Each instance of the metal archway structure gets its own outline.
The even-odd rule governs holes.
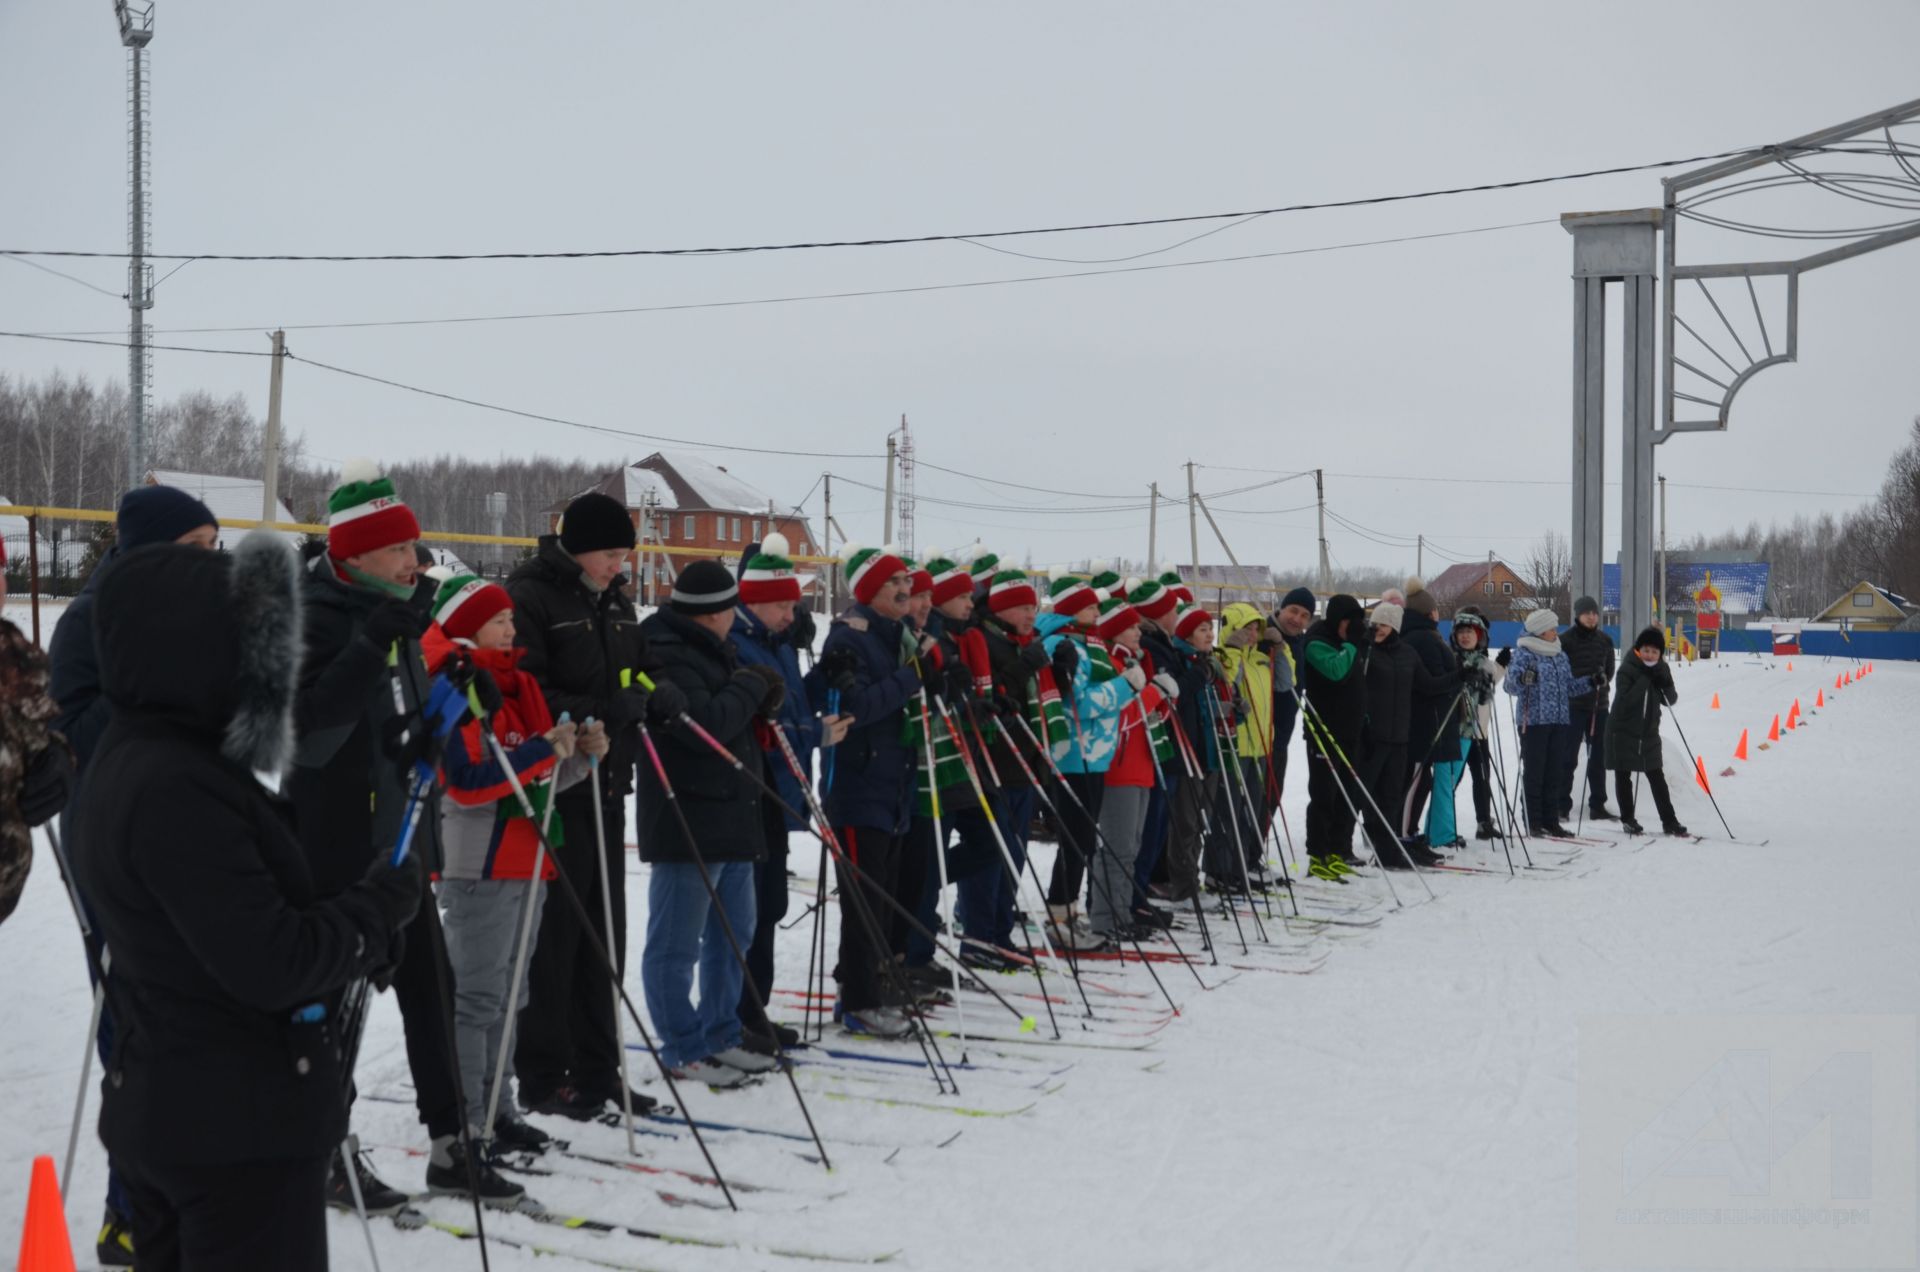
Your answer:
[[[1620,625],[1623,632],[1639,631],[1652,617],[1656,447],[1679,433],[1726,431],[1734,399],[1756,374],[1798,357],[1800,279],[1806,273],[1920,237],[1920,134],[1896,131],[1920,124],[1920,99],[1665,179],[1661,208],[1563,215],[1562,224],[1574,238],[1575,315],[1573,377],[1572,533],[1574,593],[1600,595],[1604,556],[1605,394],[1606,284],[1622,283],[1623,374]],[[1835,244],[1810,256],[1683,265],[1678,258],[1679,226],[1688,221],[1729,233]],[[1826,217],[1836,199],[1903,213],[1894,220],[1859,226],[1760,223],[1705,209],[1728,200],[1756,203],[1773,196],[1810,200]],[[1654,348],[1654,283],[1659,281],[1659,352]],[[1679,418],[1681,402],[1706,409],[1706,418]],[[1691,343],[1683,357],[1676,340],[1682,331]]]

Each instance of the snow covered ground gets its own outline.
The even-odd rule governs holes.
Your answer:
[[[711,1249],[488,1216],[490,1233],[571,1254],[540,1265],[731,1269],[808,1266],[774,1248],[851,1255],[899,1251],[893,1265],[917,1268],[1550,1268],[1574,1266],[1866,1266],[1841,1243],[1871,1235],[1912,1264],[1912,1049],[1920,967],[1910,789],[1920,666],[1889,664],[1835,696],[1839,661],[1732,658],[1678,669],[1681,722],[1706,757],[1724,813],[1746,845],[1727,844],[1668,724],[1667,757],[1682,818],[1710,841],[1591,845],[1556,873],[1432,875],[1433,902],[1412,878],[1394,879],[1408,905],[1373,927],[1268,928],[1287,948],[1244,955],[1218,925],[1222,967],[1158,967],[1182,1014],[1162,1027],[1161,1000],[1138,965],[1099,967],[1090,1027],[1065,976],[1048,976],[1061,1028],[1070,1046],[1054,1046],[1042,1003],[1018,999],[1040,1024],[1017,1043],[970,1043],[959,1097],[941,1096],[923,1069],[809,1053],[797,1073],[836,1169],[821,1170],[804,1140],[713,1130],[707,1138],[742,1213],[714,1209],[719,1190],[683,1178],[562,1159],[554,1176],[522,1180],[551,1208],[742,1247]],[[1597,1047],[1605,1015],[1653,1016],[1711,1031],[1716,1021],[1786,1015],[1801,1042],[1846,1027],[1815,1016],[1902,1015],[1882,1064],[1905,1064],[1905,1100],[1876,1103],[1876,1153],[1871,1226],[1851,1231],[1677,1226],[1626,1234],[1652,1244],[1621,1260],[1618,1225],[1581,1228],[1581,1214],[1611,1215],[1622,1164],[1594,1150],[1610,1117],[1650,1117],[1658,1096],[1580,1062],[1583,1027]],[[43,852],[19,912],[0,929],[0,1071],[8,1112],[0,1125],[0,1249],[15,1249],[32,1155],[63,1152],[89,1005],[79,946],[57,875]],[[383,997],[370,1024],[356,1125],[390,1181],[419,1186],[423,1140],[407,1096],[398,1015]],[[682,1092],[702,1116],[805,1135],[787,1086],[771,1081],[741,1093]],[[441,1232],[374,1228],[384,1268],[475,1268],[480,1251]],[[105,1166],[89,1127],[67,1217],[88,1267]],[[649,1124],[640,1146],[644,1165],[698,1172],[701,1159],[681,1128]],[[1385,888],[1374,878],[1305,905],[1359,920]],[[988,999],[965,997],[967,1028],[1019,1039],[1017,1022]],[[332,1217],[333,1266],[370,1266],[356,1221]],[[587,1153],[621,1159],[620,1131],[553,1126]],[[782,986],[796,989],[805,972],[807,923],[781,949]],[[1767,724],[1798,697],[1804,726],[1762,751]],[[1285,814],[1297,835],[1305,812],[1298,742]],[[914,1047],[829,1041],[835,1049],[914,1059]],[[629,906],[643,914],[645,869],[630,857]],[[534,1253],[495,1246],[495,1268],[532,1266]],[[811,876],[818,847],[796,836],[794,868]],[[1818,1129],[1782,1165],[1826,1154]],[[472,1222],[459,1204],[434,1201],[435,1218]],[[996,989],[1032,993],[1027,977],[998,976]],[[1741,728],[1750,729],[1750,760],[1730,759]],[[1639,1059],[1661,1061],[1663,1042],[1650,1032]],[[968,1116],[920,1105],[958,1105],[1006,1116]],[[786,1018],[798,1019],[801,999],[783,994]],[[1695,1183],[1725,1201],[1724,1182]]]

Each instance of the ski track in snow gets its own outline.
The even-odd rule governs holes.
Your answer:
[[[661,1191],[713,1201],[719,1192],[676,1176],[629,1174],[572,1160],[522,1182],[552,1209],[744,1245],[720,1250],[577,1232],[490,1213],[488,1230],[541,1246],[673,1272],[811,1266],[763,1247],[900,1254],[891,1266],[927,1269],[1046,1265],[1069,1268],[1533,1269],[1576,1265],[1576,1077],[1580,1019],[1599,1013],[1911,1012],[1920,997],[1920,942],[1907,790],[1920,667],[1884,663],[1863,683],[1832,694],[1839,660],[1734,658],[1676,668],[1683,721],[1736,833],[1767,848],[1715,844],[1720,822],[1692,779],[1674,726],[1663,730],[1670,777],[1682,818],[1709,841],[1587,847],[1565,878],[1430,874],[1436,902],[1405,874],[1394,879],[1408,905],[1374,929],[1332,929],[1312,946],[1333,956],[1314,976],[1243,975],[1207,994],[1175,965],[1158,968],[1184,1014],[1152,1037],[1152,1052],[1044,1048],[1048,1020],[1037,999],[1012,1000],[1040,1022],[1027,1042],[972,1045],[973,1061],[1031,1073],[957,1071],[962,1095],[941,1097],[922,1067],[847,1064],[797,1070],[836,1170],[808,1163],[806,1142],[713,1130],[707,1140],[727,1177],[782,1192],[738,1192],[742,1214],[668,1204]],[[17,1249],[31,1156],[63,1154],[89,1003],[77,933],[50,856],[42,847],[21,908],[0,930],[6,981],[0,1067],[11,1113],[0,1130],[0,1251]],[[772,1080],[733,1094],[681,1088],[698,1116],[804,1133],[787,1084]],[[358,1075],[365,1090],[405,1094],[408,1077],[397,1012],[386,994],[376,999]],[[473,1243],[375,1225],[383,1266],[425,1272],[478,1266]],[[105,1165],[93,1131],[98,1068],[67,1216],[82,1267],[90,1266]],[[421,1149],[425,1139],[409,1105],[365,1099],[354,1120],[365,1142]],[[646,1163],[704,1172],[685,1130],[649,1122],[639,1144]],[[1722,778],[1742,726],[1754,747],[1798,695],[1806,725]],[[781,935],[780,985],[797,989],[806,966],[810,920]],[[369,1267],[355,1219],[330,1217],[333,1267]],[[621,1130],[554,1122],[580,1151],[621,1158]],[[1048,973],[1065,1037],[1114,1038],[1078,1029],[1082,1008],[1064,972]],[[826,1096],[833,1092],[1029,1113],[973,1117]],[[630,970],[644,932],[645,868],[629,856]],[[376,1147],[380,1171],[399,1186],[420,1186],[421,1159]],[[965,1002],[968,1027],[1012,1035],[1004,1009],[976,995]],[[1291,827],[1303,826],[1305,756],[1295,739],[1286,812]],[[590,1265],[496,1246],[499,1269]],[[1103,963],[1102,981],[1152,992],[1139,966]],[[830,1039],[829,1046],[918,1058],[916,1047]],[[1222,962],[1241,961],[1230,920],[1215,920]],[[796,835],[792,865],[811,876],[819,848]],[[1358,899],[1383,895],[1382,881],[1364,878],[1344,890]],[[640,1055],[635,1080],[658,1095],[664,1086]],[[436,1202],[435,1215],[470,1223],[465,1207]],[[1032,991],[1027,978],[994,977],[996,988]],[[1473,858],[1505,871],[1499,848]],[[957,1066],[959,1039],[939,1040]],[[798,998],[775,1010],[796,1019]]]

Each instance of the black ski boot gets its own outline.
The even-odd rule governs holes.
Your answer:
[[[482,1154],[476,1152],[470,1164],[463,1143],[456,1137],[444,1137],[436,1140],[426,1173],[427,1191],[434,1195],[468,1197],[476,1194],[485,1205],[505,1209],[516,1209],[526,1198],[525,1188],[501,1176]]]
[[[326,1195],[327,1204],[349,1213],[357,1212],[352,1182],[357,1179],[361,1201],[368,1216],[397,1214],[408,1206],[410,1199],[408,1195],[388,1185],[374,1173],[364,1154],[359,1151],[356,1138],[350,1138],[345,1150],[351,1154],[352,1181],[343,1165],[342,1150],[337,1150],[330,1159]]]
[[[496,1119],[493,1130],[494,1144],[501,1152],[521,1152],[540,1153],[554,1143],[553,1139],[544,1132],[522,1120],[504,1112]]]
[[[1590,805],[1587,814],[1590,821],[1603,822],[1619,820],[1613,812],[1603,805]]]
[[[606,1098],[592,1096],[581,1092],[570,1086],[561,1086],[541,1097],[530,1099],[523,1094],[521,1098],[521,1107],[527,1112],[568,1118],[577,1121],[588,1121],[603,1110]]]
[[[1662,832],[1668,836],[1677,837],[1691,837],[1691,833],[1688,828],[1676,821],[1667,821],[1662,824]]]
[[[1621,828],[1627,835],[1638,836],[1645,834],[1645,829],[1641,824],[1629,817],[1621,819]]]
[[[129,1220],[119,1214],[110,1206],[106,1209],[96,1243],[96,1256],[102,1268],[132,1268],[134,1264],[134,1251]]]

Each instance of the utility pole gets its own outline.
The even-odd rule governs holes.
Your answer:
[[[1190,549],[1190,564],[1197,582],[1198,576],[1197,497],[1194,476],[1194,463],[1190,460],[1186,465],[1189,513]]]
[[[285,355],[283,330],[275,330],[270,336],[272,349],[269,396],[264,445],[263,502],[261,520],[273,523],[278,520],[278,484],[281,447],[281,416],[283,365]]]
[[[1315,473],[1318,514],[1319,574],[1319,589],[1324,594],[1331,594],[1333,585],[1328,542],[1326,535],[1324,487],[1324,470],[1316,468]]]
[[[832,558],[831,540],[833,533],[833,523],[831,507],[831,488],[832,474],[827,473],[823,475],[824,496],[822,557]],[[837,567],[829,560],[820,567],[824,589],[825,613],[831,615],[834,611],[834,587]]]
[[[1424,534],[1419,534],[1417,538],[1416,575],[1424,581]]]
[[[1668,628],[1667,591],[1667,529],[1666,478],[1662,473],[1658,478],[1660,528],[1660,557],[1658,599],[1658,622],[1663,630]]]
[[[1157,521],[1158,491],[1157,482],[1150,483],[1149,540],[1149,547],[1147,563],[1147,574],[1151,577],[1156,574],[1157,544]]]
[[[895,477],[897,442],[895,436],[890,433],[887,438],[886,459],[886,473],[884,489],[883,524],[882,544],[891,543],[893,536]]]
[[[153,36],[154,6],[151,0],[115,0],[114,8],[122,43],[129,53],[129,253],[127,298],[129,306],[129,452],[127,486],[137,486],[143,479],[147,461],[147,412],[152,365],[144,312],[152,306],[152,274],[146,260],[150,200],[148,190],[151,156],[147,125],[150,108],[150,93],[146,73],[146,48]]]

